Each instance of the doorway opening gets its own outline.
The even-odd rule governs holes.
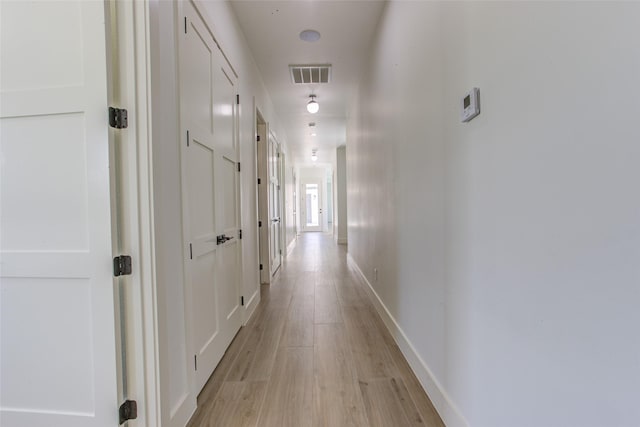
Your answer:
[[[324,226],[323,215],[323,184],[321,180],[305,180],[301,186],[301,208],[302,212],[301,219],[302,231],[307,232],[316,232],[323,231]]]
[[[319,188],[317,184],[305,184],[306,210],[306,224],[305,224],[307,228],[314,227],[319,227],[320,225]]]

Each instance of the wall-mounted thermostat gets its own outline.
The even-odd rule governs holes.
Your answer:
[[[461,122],[468,122],[480,114],[480,109],[479,88],[474,88],[463,96],[461,103]]]

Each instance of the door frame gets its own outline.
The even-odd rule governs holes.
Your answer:
[[[256,118],[256,136],[254,140],[256,144],[256,178],[257,176],[256,188],[257,200],[258,260],[261,267],[259,274],[261,284],[269,284],[271,279],[269,256],[269,235],[268,231],[269,227],[268,220],[268,171],[267,146],[269,131],[268,124],[258,108],[255,108]]]
[[[116,294],[116,319],[118,386],[118,398],[136,400],[138,409],[137,419],[128,421],[130,427],[160,425],[161,417],[158,356],[159,352],[159,336],[158,332],[155,267],[152,158],[151,121],[149,0],[133,2],[122,0],[110,2],[105,0],[105,18],[107,22],[108,105],[128,109],[128,129],[109,131],[109,141],[112,160],[117,167],[111,168],[111,186],[119,191],[112,191],[111,202],[114,257],[123,251],[132,256],[133,274],[125,280],[114,279]]]

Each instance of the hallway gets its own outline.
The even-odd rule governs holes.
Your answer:
[[[357,272],[348,265],[345,247],[336,245],[331,236],[318,233],[306,233],[299,237],[272,285],[262,285],[262,300],[251,320],[238,334],[207,384],[198,398],[198,410],[190,422],[189,427],[238,426],[282,427],[323,426],[443,426],[442,422],[377,313]]]

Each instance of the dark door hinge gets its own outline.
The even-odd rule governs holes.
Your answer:
[[[262,227],[262,221],[258,221],[258,227]]]
[[[194,355],[194,368],[197,372],[197,355]]]
[[[245,297],[241,296],[241,305],[244,306],[244,298]]]
[[[263,264],[260,264],[259,266],[259,270],[263,270]]]
[[[119,407],[119,424],[121,425],[129,420],[133,420],[137,419],[137,402],[134,400],[127,400]]]
[[[242,229],[240,229],[239,232],[239,237],[237,238],[242,239],[243,235],[242,233]]]
[[[109,107],[109,123],[110,127],[118,129],[123,129],[128,127],[128,113],[126,109],[115,108],[113,107]]]
[[[190,144],[190,134],[188,130],[186,132],[186,142],[188,148]]]
[[[262,184],[261,183],[261,179],[259,177],[257,180],[258,185]]]
[[[280,156],[280,152],[277,152],[277,158],[281,157]]]
[[[185,15],[184,20],[184,31],[186,35],[187,33],[187,18]]]
[[[241,166],[240,162],[238,162],[237,167],[237,171],[240,172],[241,172]]]
[[[236,95],[237,105],[241,104],[240,103],[240,98],[239,94]]]
[[[116,277],[124,275],[132,275],[132,261],[131,256],[124,255],[113,258],[114,276]]]
[[[260,135],[257,135],[257,142],[260,142],[261,138]]]
[[[192,244],[190,243],[189,245],[190,259],[193,259],[193,255]]]
[[[282,255],[282,249],[279,249],[279,254]]]

